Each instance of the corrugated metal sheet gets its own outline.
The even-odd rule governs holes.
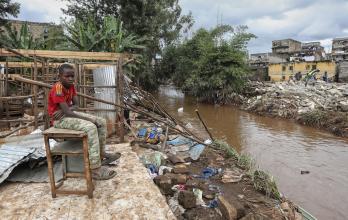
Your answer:
[[[35,150],[35,148],[25,148],[4,145],[0,147],[0,183],[4,181],[9,175],[16,166],[21,163],[28,160],[29,158],[28,156],[32,154]]]
[[[39,134],[32,134],[21,136],[12,136],[4,139],[5,144],[0,146],[0,183],[4,181],[10,174],[14,168],[20,164],[29,160],[30,159],[37,159],[41,157],[46,157],[44,145],[44,140],[42,134],[38,133]],[[50,140],[51,147],[55,144],[55,140]]]
[[[115,86],[115,85],[117,74],[116,66],[106,66],[108,67],[104,67],[93,70],[93,74],[94,84],[96,86]],[[95,96],[96,98],[112,102],[115,102],[116,98],[116,89],[114,88],[95,88]],[[116,121],[116,111],[114,112],[107,111],[102,111],[100,112],[96,112],[97,115],[101,117],[105,118],[109,121],[114,122]],[[94,104],[95,108],[108,109],[110,109],[115,110],[115,106],[110,105],[98,102],[94,102]]]

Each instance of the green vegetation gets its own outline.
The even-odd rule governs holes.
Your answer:
[[[183,15],[178,0],[165,0],[151,1],[135,0],[131,1],[121,0],[64,0],[67,4],[67,8],[61,10],[71,18],[55,28],[51,29],[44,35],[35,40],[25,24],[18,33],[12,26],[6,26],[6,31],[0,35],[0,44],[9,48],[63,50],[72,50],[102,52],[126,52],[134,54],[135,60],[127,66],[127,72],[137,84],[148,90],[156,89],[162,82],[172,81],[178,86],[198,97],[203,101],[223,103],[228,99],[229,94],[242,89],[248,72],[246,47],[249,40],[256,36],[247,32],[247,26],[237,26],[221,25],[209,30],[201,28],[190,38],[183,40],[182,35],[188,32],[194,23],[191,13]],[[13,4],[12,9],[0,15],[12,14],[17,15],[19,8],[19,4]],[[8,0],[3,0],[2,4],[10,4]]]
[[[280,200],[281,197],[276,184],[272,176],[265,172],[260,170],[255,169],[254,162],[250,156],[245,154],[238,154],[236,150],[223,140],[215,140],[211,147],[220,150],[224,152],[226,157],[236,159],[236,166],[240,167],[246,171],[250,175],[252,179],[254,188],[259,191],[264,193],[268,196]]]
[[[316,111],[311,111],[301,114],[301,121],[306,124],[312,126],[317,127],[321,127],[326,124],[329,119],[329,118],[326,112],[318,110],[314,110]]]
[[[255,189],[266,194],[266,195],[276,199],[279,200],[281,199],[281,196],[279,192],[275,180],[274,182],[274,178],[265,172],[264,171],[256,170],[255,170],[252,176],[253,184]]]
[[[215,140],[212,146],[217,149],[220,150],[222,150],[228,158],[233,158],[237,160],[238,160],[239,156],[238,152],[226,142],[222,140],[216,139],[218,140]]]
[[[38,48],[40,44],[39,40],[35,39],[34,39],[32,34],[29,30],[27,23],[26,23],[21,27],[20,31],[17,31],[15,27],[13,27],[9,24],[5,24],[4,29],[5,27],[5,31],[0,33],[0,43],[5,46],[10,48],[27,49],[36,49]]]
[[[12,3],[11,0],[0,0],[0,25],[2,25],[6,24],[6,18],[10,15],[14,16],[16,17],[18,15],[20,7],[20,4],[18,3]]]
[[[234,27],[227,25],[221,25],[210,30],[200,29],[195,33],[191,39],[185,40],[181,43],[174,44],[166,48],[163,54],[163,58],[157,71],[159,77],[163,80],[172,80],[178,86],[198,97],[203,101],[224,103],[230,93],[241,90],[245,82],[247,74],[249,73],[247,62],[247,55],[246,46],[250,39],[255,38],[253,34],[247,33],[247,26],[240,26]]]
[[[185,32],[192,26],[193,22],[191,14],[186,15],[182,15],[179,1],[175,0],[162,0],[154,1],[132,0],[134,1],[120,0],[65,0],[68,4],[67,9],[62,11],[76,20],[85,22],[92,20],[98,27],[102,27],[105,21],[105,17],[112,16],[122,22],[122,28],[128,38],[123,40],[123,42],[129,41],[138,44],[137,39],[147,39],[141,43],[146,48],[140,52],[136,50],[136,54],[140,55],[131,68],[131,75],[134,81],[147,90],[156,89],[159,85],[158,77],[155,75],[154,66],[156,59],[156,55],[160,54],[163,47],[166,47],[179,39],[181,33]]]

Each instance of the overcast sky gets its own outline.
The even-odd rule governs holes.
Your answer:
[[[249,26],[249,31],[255,34],[258,38],[249,44],[249,51],[252,53],[271,51],[271,40],[278,39],[291,38],[305,42],[310,41],[320,41],[327,51],[331,51],[331,38],[338,37],[348,36],[348,0],[179,0],[185,14],[191,11],[195,20],[194,30],[200,27],[210,28],[219,23],[234,25],[243,24]],[[31,21],[52,22],[59,23],[60,19],[63,15],[60,9],[66,5],[60,0],[13,0],[21,4],[21,11],[18,19]]]

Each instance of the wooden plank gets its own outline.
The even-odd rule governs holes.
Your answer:
[[[69,59],[90,60],[99,60],[112,61],[116,61],[120,58],[121,54],[120,53],[100,52],[93,52],[71,51],[62,51],[40,50],[33,50],[17,49],[13,51],[15,51],[25,56],[33,56],[49,58],[64,59]],[[18,56],[18,54],[16,54],[4,48],[0,48],[0,56]]]
[[[8,62],[9,69],[10,68],[31,68],[34,66],[34,62]],[[91,63],[89,64],[83,64],[85,69],[87,70],[91,70],[108,66],[111,66],[115,64],[113,63]],[[50,63],[50,68],[57,68],[64,63],[54,62],[56,63]],[[42,67],[42,63],[37,63],[38,67],[40,68]],[[6,62],[0,62],[1,65],[5,66]]]
[[[66,129],[60,129],[52,127],[48,129],[42,132],[44,133],[41,134],[54,135],[52,134],[59,135],[75,135],[79,137],[82,135],[83,136],[84,136],[87,134],[83,131],[72,130]]]

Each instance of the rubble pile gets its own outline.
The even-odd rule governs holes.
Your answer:
[[[248,93],[245,93],[243,99],[241,107],[244,110],[255,112],[259,114],[274,116],[291,119],[295,119],[302,123],[319,127],[328,128],[331,130],[335,127],[333,131],[335,133],[343,136],[347,136],[348,120],[348,84],[342,84],[319,82],[305,86],[305,82],[291,82],[265,83],[257,82],[249,85]],[[317,117],[318,119],[314,121],[313,117]]]

